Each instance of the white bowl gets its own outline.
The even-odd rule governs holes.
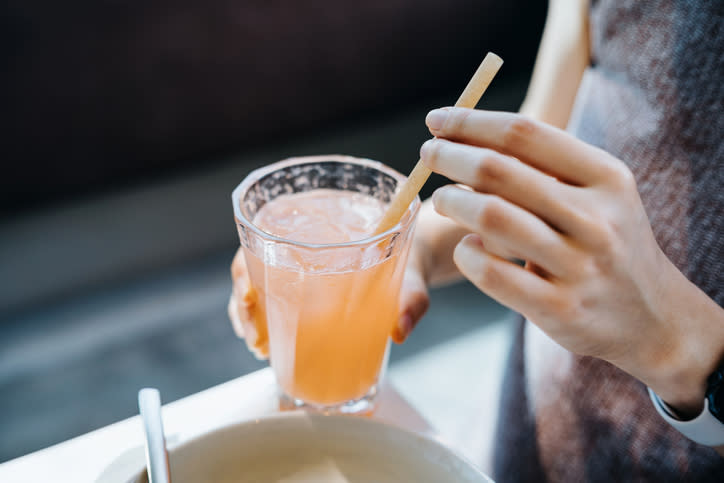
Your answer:
[[[301,412],[294,412],[242,423],[218,429],[184,443],[170,450],[170,462],[173,482],[256,483],[272,482],[277,483],[306,482],[325,483],[352,482],[377,483],[420,482],[492,482],[471,464],[438,442],[391,425],[360,417],[315,415]],[[146,482],[145,471],[131,481]]]

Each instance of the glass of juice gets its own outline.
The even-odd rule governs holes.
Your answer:
[[[286,408],[303,407],[329,412],[356,413],[370,411],[387,361],[390,334],[399,317],[399,294],[420,201],[416,198],[396,227],[377,235],[372,235],[395,192],[405,179],[403,175],[376,161],[337,155],[294,158],[278,162],[254,171],[233,191],[232,198],[236,223],[249,275],[252,314],[258,327],[268,330],[270,361],[280,389],[281,406]]]

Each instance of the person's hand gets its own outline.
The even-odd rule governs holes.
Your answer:
[[[267,359],[269,355],[269,341],[266,321],[261,318],[257,312],[257,299],[256,292],[250,284],[242,249],[238,249],[231,266],[232,290],[228,306],[228,314],[234,330],[237,336],[244,339],[249,350],[259,359]],[[390,335],[394,342],[401,343],[406,339],[425,313],[429,305],[429,299],[425,277],[423,270],[422,255],[426,252],[418,248],[419,240],[413,240],[402,284],[400,295],[400,315]]]
[[[515,114],[455,108],[433,110],[426,119],[434,139],[424,143],[420,155],[427,167],[467,187],[452,185],[438,189],[432,198],[436,210],[472,231],[455,247],[454,260],[461,273],[485,293],[527,317],[561,345],[574,353],[606,359],[641,380],[673,406],[691,409],[702,406],[706,377],[712,372],[722,354],[724,311],[693,285],[670,262],[656,243],[632,174],[622,161],[556,128]],[[515,259],[527,261],[523,267]]]
[[[251,287],[242,249],[238,248],[231,265],[232,291],[228,306],[228,314],[233,328],[237,336],[244,339],[249,350],[259,359],[267,359],[269,355],[269,342],[266,321],[257,315],[256,311],[257,305],[257,298],[255,290]]]

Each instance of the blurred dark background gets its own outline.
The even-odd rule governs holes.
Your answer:
[[[452,104],[487,51],[494,51],[506,61],[480,106],[515,111],[524,97],[544,21],[547,2],[532,0],[463,0],[273,1],[92,1],[7,0],[0,8],[0,114],[3,118],[0,145],[0,462],[136,414],[136,390],[144,385],[157,385],[168,402],[264,366],[244,351],[225,318],[229,289],[228,266],[237,244],[229,192],[251,169],[293,155],[339,153],[374,158],[407,173],[414,166],[421,143],[429,137],[423,119],[429,108]],[[393,350],[393,362],[475,326],[480,308],[497,313],[502,309],[468,286],[459,285],[433,293],[434,310],[408,343]],[[422,195],[426,196],[445,180],[433,177]]]

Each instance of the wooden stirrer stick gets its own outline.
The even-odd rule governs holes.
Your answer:
[[[407,180],[391,201],[387,211],[375,231],[374,235],[380,234],[396,225],[419,192],[431,174],[430,170],[419,159]],[[478,102],[503,63],[502,59],[490,51],[480,65],[455,104],[456,107],[474,108]]]

